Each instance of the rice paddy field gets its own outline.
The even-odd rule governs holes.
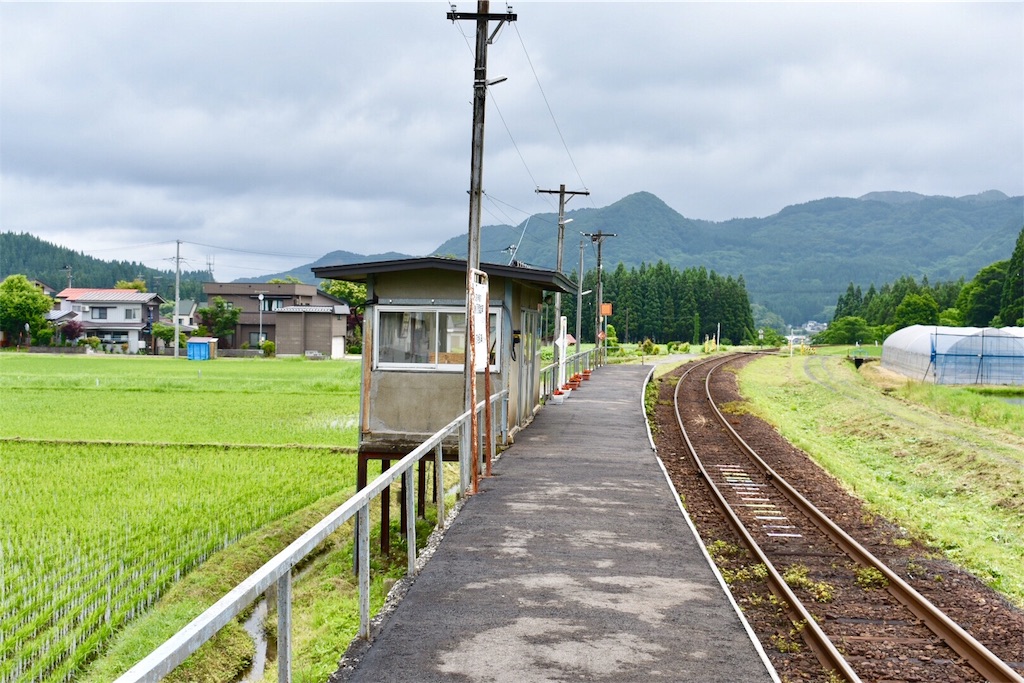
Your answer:
[[[0,353],[0,566],[0,683],[71,681],[119,629],[143,613],[180,578],[209,557],[256,530],[340,492],[354,490],[359,361],[310,362],[305,360],[229,359],[201,362],[149,357],[71,356]]]

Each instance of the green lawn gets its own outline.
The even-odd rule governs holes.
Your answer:
[[[343,451],[356,447],[359,362],[258,359],[199,362],[149,357],[70,356],[0,353],[0,391],[4,397],[0,420],[0,552],[0,681],[26,680],[61,681],[77,670],[127,624],[150,609],[166,590],[197,565],[242,538],[319,504],[323,515],[354,490],[355,456]],[[223,582],[229,588],[271,556],[272,552],[249,559],[251,569]],[[315,515],[284,534],[296,536],[319,518]],[[195,604],[179,618],[186,620],[205,605]]]

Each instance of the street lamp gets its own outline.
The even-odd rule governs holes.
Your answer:
[[[259,293],[257,298],[259,302],[259,327],[258,342],[257,347],[261,349],[262,347],[263,336],[262,319],[264,295],[263,293]]]

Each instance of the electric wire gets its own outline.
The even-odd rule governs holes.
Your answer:
[[[512,145],[520,159],[524,168],[534,187],[540,187],[530,167],[521,151],[513,134],[490,87],[487,88],[490,95],[489,100],[500,119]],[[471,45],[469,37],[464,30],[460,22],[453,22],[463,39],[471,58],[475,58],[475,54],[474,47]],[[546,203],[550,208],[553,208],[551,197],[543,196],[539,198]],[[519,41],[522,43],[521,36]]]
[[[571,164],[583,188],[587,190],[587,185],[584,181],[570,150],[555,116],[552,108],[541,83],[538,75],[517,25],[514,28],[527,61],[534,76],[536,83],[549,114]]]

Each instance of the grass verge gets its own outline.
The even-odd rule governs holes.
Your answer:
[[[750,403],[752,412],[775,426],[789,440],[802,449],[879,514],[895,522],[940,550],[1018,605],[1024,607],[1024,441],[1016,428],[999,417],[981,419],[991,412],[983,409],[977,422],[948,406],[967,403],[963,395],[951,403],[933,399],[948,392],[910,386],[903,387],[869,363],[859,372],[841,357],[767,357],[749,364],[739,375],[741,392]],[[987,402],[998,402],[998,398],[979,396],[961,388],[962,393]],[[996,416],[1002,408],[985,403]],[[1008,406],[1017,411],[1018,423],[1022,408]]]

